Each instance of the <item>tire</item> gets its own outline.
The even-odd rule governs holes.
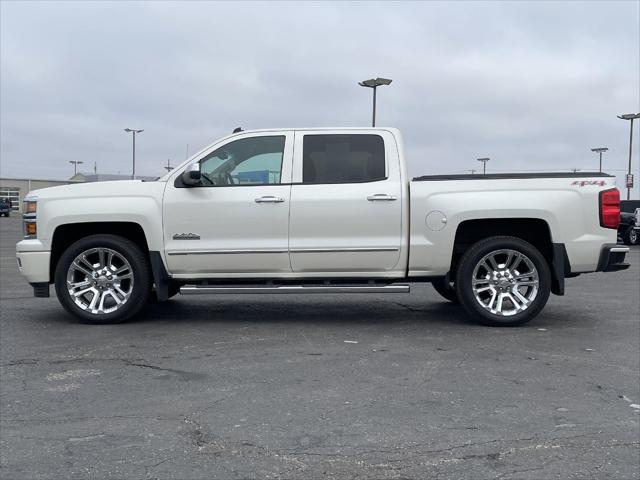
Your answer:
[[[640,240],[640,232],[637,230],[632,227],[634,226],[630,226],[627,230],[624,236],[624,242],[628,245],[638,245],[638,244]]]
[[[534,318],[545,306],[549,297],[551,284],[551,274],[547,261],[533,245],[519,238],[507,236],[497,236],[482,240],[471,246],[463,256],[459,265],[455,283],[458,296],[463,307],[470,316],[480,323],[489,326],[517,326],[522,325]]]
[[[123,322],[135,315],[146,305],[152,282],[148,259],[138,245],[122,237],[111,235],[101,234],[86,237],[76,242],[66,249],[57,263],[54,277],[56,294],[60,303],[66,310],[86,323],[97,324],[111,324]],[[73,284],[73,296],[69,289]]]
[[[448,279],[448,276],[431,282],[433,287],[436,291],[440,295],[447,300],[455,304],[460,304],[455,287]]]

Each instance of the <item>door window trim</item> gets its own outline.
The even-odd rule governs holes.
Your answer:
[[[173,184],[175,188],[214,188],[237,187],[265,187],[286,186],[291,185],[292,169],[294,150],[294,132],[290,130],[284,130],[286,131],[252,132],[242,135],[234,135],[212,145],[206,149],[194,160],[183,166],[176,174]],[[209,155],[219,149],[241,139],[258,138],[260,137],[284,137],[285,141],[281,162],[280,179],[280,183],[258,184],[239,184],[217,185],[206,185],[188,186],[183,183],[182,178],[182,174],[189,166],[200,162]]]
[[[352,131],[347,131],[340,129],[335,130],[295,130],[293,165],[291,186],[298,186],[329,185],[345,185],[372,184],[391,180],[390,173],[390,161],[397,161],[397,155],[392,149],[395,145],[392,135],[387,130],[379,131],[358,130]],[[352,181],[335,183],[315,182],[303,182],[303,161],[304,137],[313,135],[374,135],[378,136],[382,139],[384,148],[385,177],[372,180]]]

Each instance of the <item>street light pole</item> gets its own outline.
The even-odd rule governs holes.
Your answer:
[[[628,166],[628,170],[626,182],[627,186],[627,200],[630,200],[631,189],[633,184],[631,180],[631,176],[632,152],[633,128],[633,123],[634,119],[640,118],[640,113],[634,114],[624,114],[617,117],[624,120],[630,120],[630,134],[629,147]]]
[[[373,94],[372,121],[372,127],[375,127],[376,113],[376,103],[377,89],[377,85],[373,87]]]
[[[487,157],[483,158],[479,158],[476,160],[483,163],[483,175],[486,174],[486,163],[491,159]]]
[[[82,161],[69,161],[69,163],[74,164],[74,177],[77,173],[77,165],[80,164],[85,163]]]
[[[601,148],[592,148],[591,151],[594,152],[599,153],[599,172],[602,173],[602,153],[608,151],[608,148],[604,147],[599,147]]]
[[[373,79],[365,80],[358,83],[361,86],[373,89],[373,97],[372,120],[372,126],[375,127],[376,115],[376,104],[377,86],[388,85],[393,81],[391,79],[379,78],[380,77]]]
[[[135,138],[137,133],[141,133],[145,130],[141,129],[135,129],[125,128],[124,131],[128,133],[132,133],[133,135],[132,159],[132,179],[136,180],[135,179]]]

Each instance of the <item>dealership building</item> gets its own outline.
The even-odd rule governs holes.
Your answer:
[[[128,175],[101,174],[87,173],[79,173],[67,180],[39,179],[17,178],[8,178],[0,177],[0,198],[6,198],[10,200],[14,211],[21,212],[22,208],[22,201],[25,195],[30,191],[50,187],[77,183],[90,182],[96,182],[120,180],[127,180],[132,178]],[[139,176],[138,179],[143,180],[154,180],[158,177]]]

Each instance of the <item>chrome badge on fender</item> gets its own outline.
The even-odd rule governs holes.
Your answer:
[[[178,234],[174,234],[172,238],[174,239],[172,240],[200,240],[200,235],[192,233],[182,233]]]

